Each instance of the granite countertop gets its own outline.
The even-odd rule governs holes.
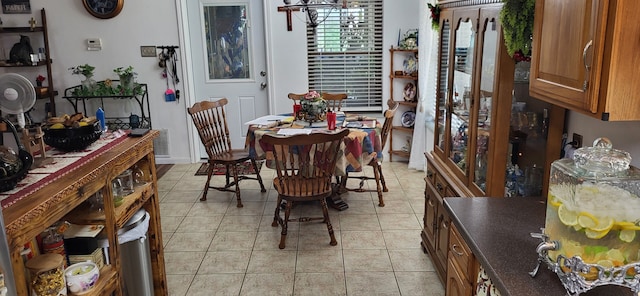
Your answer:
[[[483,197],[465,198],[449,197],[444,199],[444,204],[451,217],[452,221],[458,229],[480,264],[485,270],[503,296],[541,296],[568,295],[555,273],[551,272],[545,265],[541,266],[536,277],[532,278],[529,273],[536,265],[538,256],[535,250],[541,239],[531,237],[530,233],[539,233],[544,225],[546,207],[545,203],[538,198],[505,198]],[[596,288],[580,296],[587,296],[634,295],[628,288],[612,286]]]

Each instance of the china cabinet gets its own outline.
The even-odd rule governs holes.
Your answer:
[[[26,27],[4,27],[0,26],[0,39],[4,45],[7,57],[9,57],[9,50],[13,44],[8,43],[20,41],[20,36],[25,36],[29,37],[34,52],[33,56],[38,58],[30,63],[14,62],[8,60],[4,61],[0,61],[0,68],[6,68],[5,72],[9,73],[34,72],[27,68],[37,68],[46,67],[46,75],[44,83],[47,86],[35,86],[37,99],[48,99],[51,114],[55,114],[55,96],[57,93],[53,88],[52,63],[49,46],[46,14],[43,8],[40,13],[41,15],[41,25],[37,25],[37,21],[33,20],[33,25]],[[31,82],[36,84],[35,80]]]
[[[122,140],[102,153],[69,170],[64,176],[46,184],[36,190],[27,192],[11,203],[5,204],[3,212],[7,238],[18,295],[27,295],[28,280],[25,273],[25,267],[21,253],[23,246],[31,241],[51,225],[61,220],[83,225],[104,225],[103,231],[109,246],[105,255],[107,264],[100,268],[100,274],[97,284],[87,295],[123,295],[123,267],[118,233],[137,211],[143,208],[149,213],[150,220],[147,236],[150,248],[151,266],[155,295],[168,295],[160,221],[159,201],[153,144],[153,139],[158,136],[158,132],[153,130],[141,137],[130,137]],[[124,171],[134,167],[146,176],[145,182],[136,186],[134,192],[126,196],[122,204],[114,207],[114,194],[111,184],[113,179]],[[104,199],[104,210],[101,212],[91,211],[87,200],[97,192],[101,192]]]
[[[417,55],[418,49],[408,49],[394,48],[393,46],[389,49],[390,53],[390,99],[398,101],[399,105],[396,118],[400,120],[395,120],[390,133],[389,150],[390,161],[392,161],[394,154],[408,159],[410,155],[410,150],[412,143],[413,128],[414,124],[418,93],[417,87],[418,75],[418,64]],[[400,66],[394,61],[403,61]]]
[[[617,121],[640,120],[640,78],[637,74],[638,54],[637,37],[640,33],[640,23],[634,20],[640,8],[640,1],[601,0],[595,1],[536,0],[533,42],[530,91],[533,97],[603,120]]]
[[[450,220],[442,205],[444,199],[455,196],[466,197],[490,196],[494,197],[535,196],[546,195],[550,164],[560,157],[565,109],[530,97],[528,90],[529,65],[525,62],[516,63],[508,54],[505,47],[499,18],[502,2],[498,0],[472,1],[440,1],[441,10],[439,23],[438,62],[435,115],[435,135],[433,152],[425,153],[427,161],[424,225],[422,235],[422,246],[429,253],[442,281],[448,285],[448,269],[455,261],[449,262]]]

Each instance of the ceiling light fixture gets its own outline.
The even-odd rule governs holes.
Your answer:
[[[299,9],[306,14],[307,25],[313,28],[317,27],[321,23],[323,22],[334,9],[346,8],[346,0],[343,0],[341,4],[338,0],[300,0],[296,3],[292,5],[291,0],[283,0],[284,4],[284,9],[291,10],[297,10]],[[325,14],[323,18],[319,19],[318,9],[329,9],[329,12]]]

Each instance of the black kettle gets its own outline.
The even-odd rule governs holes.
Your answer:
[[[2,121],[11,129],[18,147],[18,159],[22,162],[22,166],[16,173],[0,178],[0,192],[9,191],[16,187],[17,183],[25,177],[28,171],[33,163],[33,157],[26,149],[20,140],[15,126],[8,120],[2,117]]]

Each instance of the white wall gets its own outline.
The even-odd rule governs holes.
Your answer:
[[[181,77],[181,83],[176,87],[182,91],[182,98],[177,102],[164,102],[164,94],[166,87],[157,58],[140,56],[140,45],[181,45],[178,66],[187,58],[184,54],[188,49],[188,45],[179,44],[181,39],[178,23],[179,8],[176,1],[162,0],[127,0],[121,13],[114,18],[105,20],[94,18],[84,8],[81,1],[31,0],[32,16],[40,21],[40,9],[46,8],[54,83],[54,87],[60,94],[56,99],[57,115],[73,112],[71,105],[62,97],[64,89],[79,84],[82,78],[72,74],[67,68],[87,63],[96,67],[94,80],[118,79],[112,71],[116,67],[132,65],[138,74],[137,82],[148,84],[152,123],[154,129],[168,129],[170,157],[157,159],[157,163],[186,163],[191,161],[191,140],[188,131],[191,124],[186,115],[185,97],[190,91],[185,85],[190,77]],[[268,54],[271,58],[268,67],[270,106],[271,112],[278,113],[290,112],[291,105],[286,96],[288,92],[305,92],[308,84],[306,63],[305,25],[302,13],[293,13],[293,31],[286,31],[286,13],[276,11],[278,6],[282,5],[282,0],[263,0],[266,8],[265,14]],[[389,72],[388,48],[397,43],[398,30],[418,28],[419,10],[419,0],[406,0],[402,1],[384,0],[384,78]],[[3,26],[27,26],[30,16],[2,14]],[[103,47],[102,51],[87,51],[85,44],[87,38],[102,38]],[[20,69],[20,73],[35,81],[35,77],[46,72],[44,68],[40,69]],[[37,101],[35,114],[43,117],[45,100]],[[383,79],[383,95],[388,96],[388,79]],[[15,41],[2,43],[7,54]],[[111,113],[121,112],[127,115],[134,110],[124,108]],[[39,46],[32,41],[34,48]]]

